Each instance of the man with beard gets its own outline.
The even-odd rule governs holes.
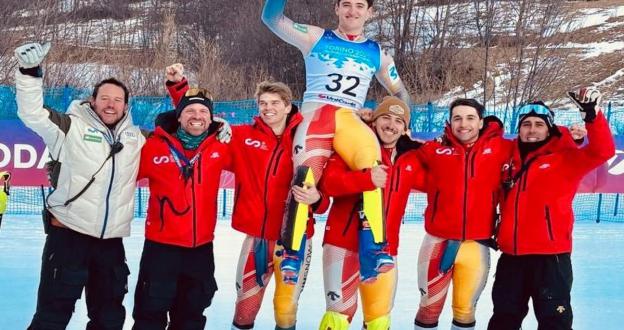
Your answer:
[[[29,329],[65,329],[74,311],[75,304],[85,288],[89,321],[86,329],[122,329],[125,318],[125,311],[122,302],[127,289],[128,270],[122,238],[130,235],[130,224],[134,214],[134,199],[140,152],[145,140],[138,127],[133,124],[128,108],[129,92],[124,84],[112,77],[96,84],[89,100],[72,102],[65,114],[48,110],[43,107],[43,71],[40,65],[50,49],[50,44],[30,43],[19,47],[14,52],[20,66],[15,74],[18,115],[25,125],[40,135],[50,151],[53,162],[51,169],[51,185],[56,189],[46,198],[44,219],[47,235],[43,252],[41,274],[36,311]]]
[[[613,156],[615,152],[614,141],[600,104],[602,94],[596,89],[591,87],[568,93],[570,97],[580,110],[587,129],[589,144],[577,149],[568,133],[554,124],[552,111],[541,102],[529,103],[519,109],[519,133],[514,145],[513,156],[503,169],[505,194],[501,207],[502,218],[497,240],[502,253],[497,265],[492,294],[494,313],[490,320],[488,330],[519,330],[528,310],[529,297],[533,302],[533,309],[540,329],[559,330],[572,329],[572,311],[570,300],[572,281],[571,253],[574,217],[572,203],[580,182],[586,174]]]

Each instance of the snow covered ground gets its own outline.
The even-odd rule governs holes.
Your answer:
[[[581,222],[576,224],[573,263],[575,277],[572,295],[575,319],[575,329],[621,329],[624,319],[621,308],[624,303],[624,284],[620,273],[624,266],[624,228],[623,224],[607,223]],[[30,216],[9,216],[4,219],[0,233],[0,329],[25,329],[34,313],[40,266],[40,257],[44,240],[40,218]],[[235,300],[234,274],[242,236],[230,229],[227,222],[219,221],[216,231],[215,252],[219,290],[206,314],[209,319],[207,329],[229,329]],[[401,233],[402,241],[399,258],[399,283],[395,307],[393,311],[393,329],[411,329],[419,297],[415,276],[418,247],[423,235],[422,223],[407,223]],[[314,239],[314,255],[306,288],[302,295],[298,317],[298,329],[310,330],[318,328],[318,322],[324,311],[324,302],[322,285],[320,236]],[[137,219],[133,224],[133,235],[125,240],[128,262],[132,273],[129,280],[130,292],[124,300],[128,312],[124,329],[130,329],[132,324],[131,315],[133,296],[143,238],[143,219]],[[488,284],[478,306],[477,329],[484,329],[492,309],[490,294],[493,277],[492,272],[488,278]],[[273,284],[270,284],[255,329],[273,329],[272,298]],[[87,320],[84,300],[80,300],[68,329],[84,329]],[[440,322],[440,329],[449,329],[451,320],[450,304],[448,300]],[[536,323],[531,311],[524,324],[524,329],[536,329]],[[351,328],[358,329],[361,324],[361,316],[358,312]],[[323,223],[318,223],[316,232],[322,232]],[[498,255],[493,253],[492,264],[493,269]]]

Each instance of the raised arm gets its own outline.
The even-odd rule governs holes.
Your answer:
[[[581,112],[581,116],[585,122],[585,126],[587,131],[588,144],[581,148],[577,149],[572,149],[566,154],[570,164],[576,164],[570,167],[574,169],[574,172],[583,175],[610,159],[615,153],[615,143],[608,123],[604,115],[600,106],[602,93],[593,87],[583,88],[578,92],[569,92],[569,96]]]
[[[174,107],[176,106],[189,88],[188,82],[184,75],[184,66],[180,63],[176,63],[169,66],[165,68],[166,80],[165,85],[168,93],[172,100]]]
[[[264,4],[262,15],[262,20],[267,27],[280,38],[286,42],[296,47],[306,56],[323,34],[324,30],[320,27],[304,24],[296,23],[284,15],[284,10],[287,0],[266,0]]]
[[[19,63],[19,67],[16,71],[15,75],[16,91],[16,100],[18,111],[18,116],[25,124],[42,138],[52,154],[56,154],[56,151],[62,143],[64,135],[68,132],[71,122],[69,116],[44,108],[43,101],[43,86],[42,71],[40,65],[50,49],[50,43],[41,45],[37,43],[31,43],[18,47],[15,51],[15,55]]]
[[[381,65],[380,69],[376,74],[376,78],[381,84],[390,94],[399,98],[407,104],[411,105],[411,98],[409,93],[402,81],[399,75],[392,56],[385,50],[381,50]]]

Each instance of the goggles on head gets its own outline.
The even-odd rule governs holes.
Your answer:
[[[552,111],[545,106],[538,104],[525,104],[519,108],[518,113],[519,123],[523,117],[532,113],[537,115],[541,115],[546,117],[548,126],[550,127],[554,126],[554,115]]]
[[[199,97],[206,98],[212,101],[213,97],[212,95],[207,89],[203,88],[199,88],[193,87],[194,88],[189,88],[184,95],[186,97]]]

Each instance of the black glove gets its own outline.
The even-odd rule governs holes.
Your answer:
[[[596,118],[597,113],[601,110],[600,105],[602,96],[600,91],[594,87],[585,87],[576,92],[572,91],[568,92],[568,96],[574,103],[578,107],[581,112],[581,117],[585,122],[590,123]]]

